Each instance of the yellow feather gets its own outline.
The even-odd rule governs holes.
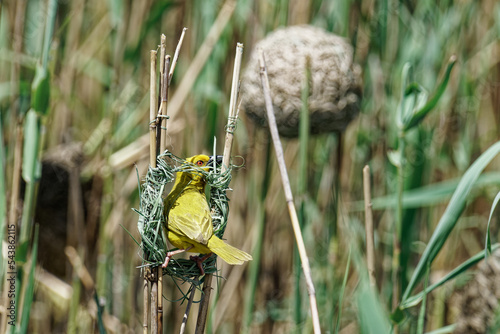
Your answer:
[[[252,259],[251,255],[234,247],[227,244],[223,241],[213,234],[213,228],[211,216],[205,194],[205,181],[202,176],[184,172],[178,172],[174,186],[172,190],[164,201],[166,223],[166,235],[172,245],[180,249],[185,249],[192,247],[189,251],[204,254],[208,254],[213,252],[229,264],[239,264]],[[210,158],[205,155],[196,155],[186,160],[199,167],[205,167]]]

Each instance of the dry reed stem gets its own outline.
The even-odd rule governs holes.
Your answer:
[[[170,67],[171,59],[170,55],[167,55],[164,60],[164,72],[161,73],[161,93],[160,124],[161,126],[159,142],[160,140],[160,152],[163,153],[166,149],[167,125],[167,117],[168,95],[168,91],[169,85],[167,77]]]
[[[74,270],[85,288],[89,291],[94,290],[95,285],[93,280],[82,259],[74,247],[68,245],[65,249],[65,254],[70,262]]]
[[[160,152],[164,152],[166,149],[167,127],[167,116],[168,94],[168,90],[169,82],[166,77],[170,69],[170,55],[165,56],[166,50],[166,44],[165,46],[166,37],[163,33],[161,36],[161,40],[160,77],[161,104],[160,113],[160,135],[158,139],[160,143]],[[157,268],[158,284],[158,333],[163,333],[163,274],[162,269],[159,265]]]
[[[179,55],[180,49],[182,45],[185,34],[185,33],[187,29],[188,28],[184,27],[181,34],[179,41],[176,48],[169,73],[168,80],[168,81],[169,86],[176,66]]]
[[[226,128],[226,133],[223,157],[221,172],[225,172],[229,167],[232,146],[234,135],[233,133],[235,126],[237,115],[236,100],[237,102],[239,83],[239,78],[241,67],[241,63],[243,48],[243,44],[237,43],[234,67],[229,110],[228,117],[228,122]],[[195,333],[200,334],[204,333],[211,292],[212,274],[206,274],[203,289],[203,295],[200,304]]]
[[[144,270],[143,291],[143,334],[147,334],[148,332],[148,319],[149,301],[148,286],[149,288],[148,280],[146,276],[146,274],[147,270]]]
[[[160,51],[160,75],[161,73],[160,80],[160,87],[163,87],[164,82],[164,78],[163,75],[165,71],[165,65],[164,61],[166,52],[166,37],[163,33],[161,36]]]
[[[150,149],[150,164],[154,169],[156,166],[156,130],[157,108],[157,78],[156,73],[157,51],[151,49],[150,54],[150,118],[149,129],[150,143],[149,141]],[[150,316],[151,314],[151,333],[157,334],[158,302],[157,303],[158,295],[157,277],[156,272],[149,269],[145,269],[144,281],[145,279],[144,288],[144,298],[143,331],[147,333],[148,322],[147,318],[148,302],[147,297],[149,272],[154,278],[151,283],[151,301],[150,305],[151,309]]]
[[[234,135],[234,131],[235,129],[237,108],[236,107],[239,90],[239,81],[241,66],[243,50],[243,43],[237,43],[232,83],[227,127],[226,128],[226,134],[223,158],[222,173],[228,169],[230,161],[230,157]]]
[[[370,169],[367,164],[363,169],[364,200],[365,202],[365,218],[366,240],[367,263],[370,285],[370,286],[374,288],[376,287],[375,264],[374,236],[373,215],[372,211],[371,194],[371,186]]]
[[[150,67],[150,114],[149,133],[150,139],[149,143],[150,147],[150,163],[151,167],[156,168],[156,132],[157,110],[157,80],[156,69],[157,55],[157,51],[151,49],[150,54],[151,60]]]
[[[163,267],[159,266],[155,269],[157,269],[158,283],[158,316],[157,314],[158,320],[158,333],[163,333],[163,293],[162,295],[163,287],[163,275],[162,268]]]
[[[304,242],[302,235],[298,218],[293,199],[293,196],[284,159],[282,146],[280,140],[274,113],[265,61],[263,51],[259,49],[260,74],[262,83],[269,127],[273,141],[276,156],[278,163],[287,204],[295,237],[305,279],[310,301],[310,307],[314,331],[315,334],[321,333],[319,318],[314,285],[311,275],[311,271]]]
[[[206,318],[207,318],[209,302],[212,289],[211,287],[213,275],[207,274],[204,279],[204,284],[202,290],[202,295],[199,308],[197,321],[195,329],[195,334],[203,334],[205,330]]]
[[[158,334],[158,281],[157,268],[152,268],[151,273],[152,278],[151,279],[151,330],[151,334]]]
[[[163,33],[161,36],[160,53],[160,89],[161,103],[158,112],[159,115],[166,115],[166,107],[163,106],[165,99],[166,101],[166,96],[164,96],[164,90],[169,91],[165,87],[165,79],[166,55],[166,37]],[[165,139],[166,135],[166,129],[164,134],[163,128],[166,128],[166,119],[164,124],[164,118],[160,116],[159,120],[160,128],[158,141],[160,146],[160,152],[164,152],[166,143]]]

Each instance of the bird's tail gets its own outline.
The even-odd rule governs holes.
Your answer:
[[[209,239],[207,246],[210,250],[221,258],[229,264],[234,265],[241,265],[246,261],[253,260],[251,255],[228,244],[214,235]]]

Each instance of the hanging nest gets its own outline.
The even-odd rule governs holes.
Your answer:
[[[498,314],[500,294],[500,248],[491,254],[487,261],[482,261],[479,266],[479,270],[473,279],[465,287],[459,298],[459,305],[460,309],[454,334],[470,334],[497,333],[497,331],[491,331],[492,322]]]
[[[262,49],[265,56],[268,75],[276,120],[280,134],[286,137],[298,137],[300,113],[303,104],[301,95],[305,86],[306,66],[308,66],[311,74],[311,81],[309,87],[308,107],[310,116],[310,130],[312,134],[343,131],[349,123],[359,113],[361,98],[361,69],[359,65],[353,63],[353,48],[345,39],[312,26],[303,25],[278,29],[256,44],[249,61],[242,80],[244,84],[241,91],[242,105],[249,117],[262,126],[267,126],[266,113],[259,72],[258,49]]]
[[[207,184],[210,188],[210,197],[209,204],[211,208],[212,220],[215,235],[222,239],[226,226],[228,214],[228,199],[226,195],[226,191],[231,180],[231,167],[222,173],[219,167],[211,168],[208,172],[167,151],[157,157],[157,168],[149,167],[145,180],[140,190],[140,206],[138,210],[134,209],[139,215],[138,228],[141,238],[141,246],[143,262],[142,267],[155,267],[161,265],[165,259],[167,252],[175,249],[168,249],[163,227],[165,222],[163,211],[163,194],[167,183],[174,181],[176,172],[185,172],[195,174],[203,174]],[[172,258],[167,267],[163,269],[163,275],[167,275],[184,282],[196,283],[197,286],[204,281],[197,279],[201,274],[196,262],[186,259],[176,259]],[[214,254],[202,263],[205,274],[216,274],[216,256]]]

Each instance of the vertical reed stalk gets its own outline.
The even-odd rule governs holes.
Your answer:
[[[363,169],[364,200],[365,202],[365,220],[366,242],[367,263],[367,267],[369,276],[370,285],[372,288],[376,288],[375,261],[374,236],[373,218],[371,198],[371,186],[370,169],[367,164]]]
[[[402,238],[403,210],[404,173],[405,161],[404,153],[405,151],[405,142],[404,133],[402,130],[399,136],[398,155],[400,160],[396,167],[397,167],[397,198],[395,228],[393,239],[393,252],[392,273],[393,287],[392,306],[394,310],[399,303],[400,293],[401,288],[400,271],[401,242]]]
[[[157,104],[157,77],[156,73],[157,51],[151,49],[150,54],[150,121],[149,125],[150,139],[150,166],[154,168],[156,165],[156,138]],[[143,332],[147,334],[148,328],[148,300],[146,296],[148,295],[148,281],[151,277],[151,313],[151,332],[157,334],[158,303],[157,305],[158,291],[157,280],[158,276],[155,269],[145,269],[144,276],[144,280],[145,280],[143,288],[144,297],[143,324]],[[147,259],[147,254],[144,255]]]
[[[314,334],[322,333],[321,332],[315,292],[314,285],[312,280],[311,271],[304,242],[301,231],[291,189],[283,154],[283,150],[279,136],[274,113],[269,84],[263,51],[259,50],[260,73],[263,89],[264,96],[268,119],[269,127],[273,141],[276,155],[278,162],[287,204],[296,241],[300,257],[305,278],[310,301],[310,308],[313,322]]]
[[[168,83],[169,87],[173,76],[173,73],[175,69],[177,62],[181,46],[182,46],[185,33],[187,29],[188,28],[184,27],[177,45],[171,65],[168,78]]]
[[[161,75],[161,98],[160,121],[161,128],[159,133],[161,134],[159,139],[160,143],[160,152],[162,153],[166,150],[167,128],[167,121],[168,91],[169,85],[168,74],[170,69],[171,63],[171,58],[168,54],[163,61],[164,67],[164,71]]]
[[[156,150],[157,144],[156,140],[157,104],[157,75],[156,71],[157,65],[157,50],[151,50],[150,53],[150,121],[149,125],[150,139],[150,163],[151,167],[156,168]]]
[[[399,142],[398,149],[399,163],[396,165],[397,169],[397,198],[395,228],[393,236],[393,248],[392,271],[392,281],[393,285],[392,296],[392,309],[395,310],[399,303],[402,286],[401,285],[401,269],[400,265],[401,261],[401,245],[402,235],[403,213],[403,202],[404,180],[404,175],[405,159],[404,155],[406,142],[405,141],[404,131],[400,129],[398,144]],[[396,323],[393,328],[393,334],[399,334],[399,329],[398,324]]]
[[[165,70],[166,64],[166,47],[165,43],[166,41],[166,37],[163,33],[161,36],[160,53],[160,61],[159,59],[160,67],[160,91],[161,101],[160,108],[158,111],[158,115],[166,115],[166,95],[168,90],[165,84],[165,77],[169,70]],[[166,119],[160,116],[159,123],[160,121],[160,131],[158,131],[159,135],[157,139],[159,143],[160,149],[160,153],[164,153],[166,146]]]
[[[243,50],[243,44],[237,43],[232,83],[228,118],[228,122],[226,128],[226,133],[223,157],[221,172],[224,173],[229,168],[231,152],[238,113],[238,109],[236,107],[239,88],[239,79],[241,67],[241,62]],[[203,289],[203,296],[200,304],[196,328],[195,333],[200,334],[204,333],[211,292],[212,274],[206,274]]]

